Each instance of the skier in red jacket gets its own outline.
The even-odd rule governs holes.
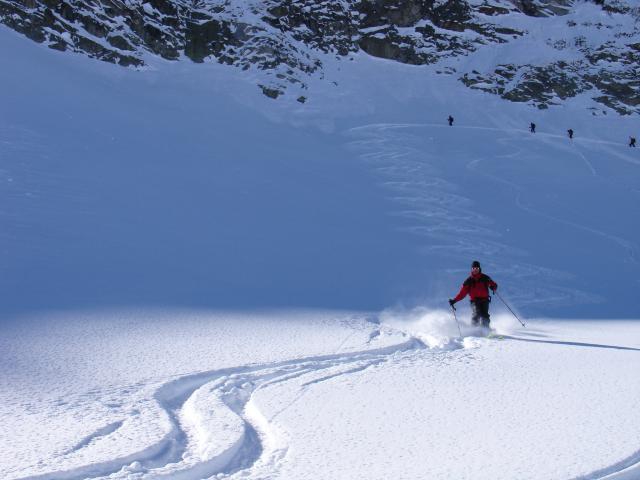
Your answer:
[[[481,267],[479,261],[473,261],[471,269],[471,274],[464,282],[459,292],[455,298],[449,299],[449,303],[452,307],[457,302],[461,300],[468,294],[470,298],[472,310],[472,323],[475,327],[481,321],[483,326],[488,327],[490,322],[489,307],[490,300],[489,291],[495,292],[498,286],[489,276],[482,273]]]

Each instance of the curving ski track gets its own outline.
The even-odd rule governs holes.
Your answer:
[[[287,445],[279,441],[272,425],[273,419],[303,397],[309,386],[343,375],[363,370],[385,361],[395,353],[426,348],[418,338],[409,337],[406,342],[378,349],[314,356],[273,363],[250,365],[215,370],[183,376],[164,384],[156,391],[155,400],[160,408],[159,414],[169,417],[171,428],[159,442],[135,453],[101,463],[96,463],[65,471],[57,471],[22,478],[26,480],[77,480],[89,478],[115,478],[148,479],[167,478],[183,480],[201,479],[220,474],[227,476],[253,469],[266,469],[273,474],[286,452]],[[253,394],[261,389],[307,375],[317,376],[301,383],[302,388],[297,396],[270,418],[265,418],[252,401]],[[122,427],[124,421],[118,421],[101,428],[80,441],[68,454],[81,450],[96,439],[109,436]],[[220,436],[218,428],[232,426],[226,435]],[[225,443],[211,446],[226,436]]]
[[[286,439],[278,433],[276,421],[278,416],[304,397],[310,386],[344,375],[354,373],[393,359],[398,360],[397,354],[412,355],[427,348],[421,340],[412,336],[402,343],[378,349],[313,356],[272,363],[254,364],[208,371],[182,376],[160,386],[154,395],[162,415],[168,415],[172,427],[162,440],[147,448],[127,456],[66,471],[56,471],[24,478],[31,480],[104,478],[141,480],[160,479],[196,480],[218,476],[230,479],[277,477],[279,469],[287,454],[288,446]],[[261,389],[298,379],[299,391],[267,418],[254,402],[254,394]],[[622,461],[571,480],[635,480],[640,472],[640,450]],[[638,349],[609,345],[533,339],[504,335],[504,341],[538,342],[562,345],[638,351]],[[80,450],[96,439],[109,436],[123,426],[126,420],[111,423],[82,439],[68,453]],[[454,339],[445,350],[464,348],[463,339]],[[434,352],[443,350],[435,347]]]

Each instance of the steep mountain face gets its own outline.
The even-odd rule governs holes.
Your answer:
[[[436,73],[454,75],[468,87],[494,93],[510,101],[525,102],[543,108],[585,92],[595,100],[623,114],[640,113],[640,9],[629,0],[598,0],[592,2],[565,0],[174,0],[0,0],[0,22],[54,49],[81,52],[95,58],[125,66],[142,67],[150,54],[169,60],[189,59],[194,62],[217,62],[262,72],[257,83],[265,94],[273,98],[294,90],[301,102],[314,93],[307,90],[310,75],[323,76],[323,68],[328,58],[347,61],[357,52],[399,62],[417,65],[434,65]]]

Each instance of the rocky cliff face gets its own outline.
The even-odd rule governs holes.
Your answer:
[[[322,75],[323,61],[327,54],[344,59],[358,51],[393,61],[419,65],[434,64],[440,74],[454,75],[469,87],[490,92],[512,101],[527,102],[542,108],[587,91],[597,101],[623,114],[640,113],[640,8],[631,6],[631,0],[600,0],[590,3],[567,0],[141,0],[0,0],[0,21],[37,42],[44,42],[53,49],[81,52],[91,57],[125,66],[142,67],[150,54],[175,61],[186,59],[195,62],[217,62],[245,69],[258,69],[266,73],[258,83],[264,94],[276,99],[294,84],[305,90],[310,74]],[[507,44],[522,51],[513,58],[483,62],[469,69],[463,61]],[[544,39],[543,49],[551,51],[552,55],[529,55],[527,44],[532,37]],[[546,22],[554,27],[545,32]]]

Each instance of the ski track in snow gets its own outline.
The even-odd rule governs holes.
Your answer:
[[[303,397],[309,386],[343,375],[360,371],[385,361],[398,352],[420,350],[427,347],[419,339],[410,336],[406,342],[382,348],[348,353],[336,353],[267,364],[248,365],[205,372],[183,376],[160,386],[154,395],[163,415],[170,417],[171,429],[160,442],[127,456],[106,462],[87,465],[67,471],[57,471],[20,478],[27,480],[71,480],[88,478],[133,479],[143,480],[161,478],[192,480],[206,478],[220,474],[230,476],[240,472],[244,478],[253,469],[264,470],[273,473],[286,454],[287,446],[280,441],[272,426],[273,419]],[[265,418],[251,401],[253,393],[281,382],[288,382],[306,376],[311,377],[300,384],[301,391],[288,403],[269,418]],[[80,441],[63,455],[71,455],[99,440],[106,440],[128,420],[123,420],[106,425]],[[462,344],[454,342],[449,348],[464,348]],[[348,341],[348,335],[336,351]],[[370,341],[377,336],[374,329]]]
[[[571,480],[637,480],[640,476],[640,449],[632,455],[624,459],[618,463],[603,469],[593,472],[586,476],[576,478]]]
[[[601,237],[611,242],[626,252],[629,261],[633,263],[638,263],[637,245],[634,243],[613,235],[607,233],[603,231],[574,222],[560,218],[538,210],[524,204],[522,200],[523,191],[521,187],[514,183],[488,173],[478,170],[478,173],[495,181],[509,186],[516,192],[515,205],[522,210],[530,214],[551,220],[558,223]],[[474,159],[467,166],[472,169],[477,170],[477,166],[483,159]],[[589,166],[595,177],[595,170],[584,156],[580,153],[582,157]]]
[[[573,148],[574,148],[579,156],[584,162],[586,164],[592,175],[592,176],[596,176],[597,174],[595,169],[593,165],[578,148],[576,144],[572,143]]]
[[[428,136],[429,132],[419,137],[406,130],[427,128],[448,129],[452,127],[435,124],[373,124],[348,130],[347,135],[357,138],[349,143],[360,155],[383,179],[383,184],[391,193],[391,197],[401,208],[393,214],[408,219],[411,223],[401,229],[407,232],[429,238],[421,250],[427,255],[439,255],[454,251],[461,255],[474,256],[478,251],[490,257],[507,259],[506,271],[513,264],[521,262],[528,253],[499,241],[499,234],[491,230],[492,220],[474,211],[472,200],[460,193],[458,188],[443,178],[439,165],[426,154],[423,136]],[[559,296],[559,303],[583,295],[577,291],[568,291]],[[550,279],[566,276],[563,272],[548,270],[543,274]],[[561,289],[552,288],[544,295],[547,300],[556,298]],[[461,128],[496,131],[492,128],[471,126]],[[526,271],[539,270],[538,266],[528,265]],[[525,304],[528,300],[521,297],[520,303]]]
[[[127,456],[66,471],[57,471],[21,478],[32,480],[74,479],[97,478],[142,480],[163,479],[195,480],[216,477],[231,479],[262,478],[275,478],[287,456],[288,447],[287,437],[279,432],[276,419],[297,402],[301,401],[311,386],[342,376],[352,374],[386,362],[397,362],[413,358],[427,349],[435,354],[451,351],[462,351],[482,346],[482,342],[472,336],[452,339],[431,349],[417,336],[407,335],[407,340],[401,343],[375,349],[351,352],[339,352],[351,336],[349,333],[332,354],[298,358],[279,362],[243,365],[181,376],[159,386],[154,396],[161,413],[169,417],[171,428],[160,442]],[[636,480],[640,471],[640,450],[617,463],[571,480]],[[298,391],[268,416],[262,413],[254,400],[254,393],[287,382],[295,382]],[[534,330],[525,336],[501,335],[499,341],[518,341],[570,346],[624,350],[640,352],[640,348],[570,341],[529,338],[537,336]],[[109,423],[83,439],[63,455],[70,455],[100,440],[106,440],[132,418]],[[376,327],[370,335],[370,341],[381,334]]]
[[[421,248],[427,254],[443,254],[454,251],[461,255],[475,255],[478,251],[487,256],[501,259],[505,272],[515,265],[520,265],[529,252],[508,245],[500,240],[501,234],[495,231],[493,219],[474,210],[472,199],[446,180],[441,168],[451,168],[438,160],[438,152],[433,152],[431,133],[433,129],[449,131],[472,130],[486,131],[505,136],[493,139],[508,152],[495,158],[517,158],[526,151],[522,145],[522,134],[527,141],[539,140],[565,150],[568,158],[577,157],[586,167],[590,177],[601,179],[595,167],[575,143],[603,146],[620,147],[619,143],[587,138],[574,139],[569,145],[564,145],[568,140],[566,136],[544,133],[529,134],[528,130],[467,125],[453,126],[430,123],[416,124],[404,123],[399,124],[373,124],[349,129],[346,134],[352,139],[349,144],[383,179],[383,184],[391,193],[390,198],[401,207],[393,214],[411,221],[402,230],[429,238],[428,244]],[[506,186],[515,192],[514,206],[526,213],[564,225],[612,243],[623,255],[628,263],[638,264],[638,245],[632,241],[613,235],[590,225],[585,225],[526,205],[522,199],[526,188],[480,167],[486,157],[481,154],[467,162],[466,168]],[[541,296],[547,299],[545,303],[592,303],[598,301],[597,295],[556,285],[528,299],[525,294],[517,295],[520,305],[535,304]],[[565,272],[536,265],[527,265],[523,270],[536,271],[548,280],[547,286],[556,278],[567,277]],[[633,160],[616,151],[615,159],[636,164]],[[449,145],[447,156],[456,158],[455,145]],[[601,180],[610,183],[608,179]]]
[[[89,445],[93,441],[97,439],[108,435],[114,432],[118,429],[123,425],[123,421],[118,421],[109,424],[104,427],[99,429],[92,434],[86,437],[73,447],[64,453],[66,455],[71,454],[76,451],[81,449]]]
[[[621,238],[597,229],[566,220],[541,212],[523,204],[521,197],[521,192],[518,192],[516,199],[516,205],[524,211],[542,217],[549,219],[554,221],[586,232],[603,238],[613,243],[618,247],[625,251],[629,261],[633,263],[638,263],[637,254],[637,246],[636,244]]]
[[[395,131],[409,127],[416,127],[416,125],[372,125],[350,130],[354,133],[365,132],[365,139],[351,142],[352,146],[366,151],[360,156],[386,178],[384,184],[394,192],[392,199],[405,207],[395,215],[415,220],[417,224],[405,227],[404,230],[434,239],[424,248],[432,252],[445,251],[455,248],[469,253],[479,248],[492,255],[511,248],[495,240],[496,235],[482,225],[491,224],[489,219],[471,211],[467,208],[471,203],[470,199],[456,193],[454,186],[445,180],[438,177],[436,169],[423,161],[423,152],[409,145],[415,142],[415,136]],[[452,239],[462,234],[475,234],[476,245],[471,245],[467,242]],[[392,135],[386,135],[386,131],[391,131]]]

